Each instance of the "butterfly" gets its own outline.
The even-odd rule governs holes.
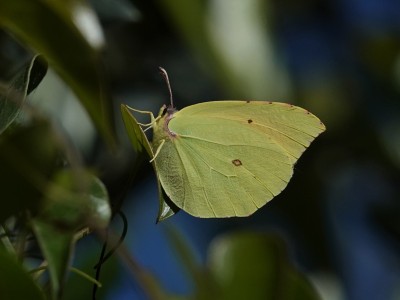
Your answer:
[[[314,115],[302,108],[285,103],[262,101],[230,100],[205,102],[196,104],[177,110],[173,105],[172,94],[167,73],[164,69],[160,69],[166,80],[170,93],[170,106],[162,106],[157,118],[150,112],[136,110],[125,105],[121,106],[124,122],[136,150],[145,149],[151,158],[158,180],[160,200],[165,195],[172,201],[173,205],[168,205],[168,200],[162,202],[159,218],[167,217],[172,214],[171,207],[175,206],[196,217],[215,218],[249,216],[281,192],[287,185],[292,176],[294,165],[313,140],[326,129],[323,123]],[[151,121],[149,124],[138,123],[130,111],[150,114]],[[150,143],[143,131],[153,129],[153,139]]]

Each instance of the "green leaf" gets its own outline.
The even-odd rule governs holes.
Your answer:
[[[50,224],[39,219],[32,220],[32,228],[38,241],[39,245],[46,260],[47,260],[52,289],[52,298],[57,299],[60,297],[72,256],[74,237],[73,231],[67,232],[58,228],[52,224]]]
[[[18,262],[15,257],[13,257],[4,251],[5,250],[0,249],[0,299],[8,300],[9,299],[23,299],[40,300],[44,300],[45,298],[43,294],[32,278],[23,268]]]
[[[140,154],[145,152],[148,158],[153,157],[153,153],[152,148],[146,136],[135,117],[131,113],[127,105],[121,104],[121,111],[126,130],[129,137],[132,145],[135,151]]]
[[[266,299],[299,300],[305,299],[309,300],[320,299],[316,292],[306,278],[306,277],[297,271],[290,262],[284,244],[279,238],[262,234],[245,232],[226,235],[219,238],[211,245],[208,258],[208,264],[212,275],[217,284],[219,292],[217,298],[222,299]]]
[[[47,72],[47,64],[43,57],[39,55],[35,55],[27,65],[23,67],[21,71],[16,74],[9,84],[0,90],[0,135],[16,119],[23,105],[28,94],[37,87]]]
[[[153,150],[143,130],[140,126],[135,118],[131,113],[127,105],[121,104],[121,111],[126,131],[133,147],[138,154],[143,156],[149,161],[154,155]],[[157,220],[157,222],[163,221],[172,216],[180,210],[170,201],[167,196],[163,190],[160,183],[156,169],[154,160],[152,165],[157,177],[157,181],[159,198],[159,210]]]
[[[93,10],[82,0],[54,1],[19,0],[17,1],[0,1],[0,26],[9,31],[16,37],[37,52],[43,54],[55,70],[74,91],[91,117],[94,123],[107,141],[113,144],[115,140],[113,124],[113,113],[110,96],[104,84],[99,51],[103,44],[103,34]]]
[[[88,209],[89,207],[88,216],[88,224],[93,228],[105,228],[108,226],[111,219],[112,212],[111,208],[109,204],[109,200],[108,193],[106,188],[99,178],[91,176],[90,185],[90,193],[89,202]]]
[[[61,295],[67,273],[69,269],[75,238],[76,230],[89,226],[92,228],[105,228],[109,223],[111,216],[111,209],[108,203],[108,195],[104,186],[100,180],[88,172],[83,170],[63,170],[58,173],[50,184],[49,184],[46,201],[40,213],[32,222],[32,227],[41,249],[48,264],[52,287],[52,294],[54,299],[58,299]]]
[[[50,124],[44,121],[40,121],[28,127],[20,128],[16,128],[12,131],[8,130],[0,136],[0,164],[1,168],[0,177],[0,190],[2,194],[0,201],[0,222],[17,213],[28,209],[34,213],[42,204],[43,194],[45,192],[49,179],[53,174],[57,167],[56,162],[60,148],[51,128]]]
[[[111,209],[109,203],[108,194],[106,188],[100,180],[88,172],[80,169],[76,170],[70,169],[60,171],[49,185],[46,197],[46,201],[42,208],[39,218],[47,221],[62,230],[75,232],[77,230],[87,226],[94,228],[103,228],[107,227],[111,218]]]

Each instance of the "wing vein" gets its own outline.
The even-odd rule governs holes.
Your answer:
[[[228,178],[230,178],[229,177],[208,164],[203,158],[197,150],[197,149],[192,147],[189,143],[185,143],[186,146],[191,149],[196,156],[208,167],[211,172],[213,171],[218,173]],[[232,207],[236,214],[236,212],[235,207],[231,198],[228,196],[230,203]],[[206,198],[207,202],[212,210],[215,216],[215,212],[211,204],[211,201],[210,203],[207,196]],[[212,181],[213,187],[216,188],[220,188],[215,186],[215,181]],[[207,194],[205,189],[203,185],[202,187],[206,194]],[[195,161],[192,160],[193,164],[194,167],[195,165]],[[212,176],[210,172],[211,178]]]

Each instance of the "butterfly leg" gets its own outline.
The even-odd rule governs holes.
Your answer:
[[[142,131],[146,132],[149,129],[153,127],[153,124],[161,118],[161,116],[156,116],[158,117],[154,119],[150,122],[152,123],[145,124],[137,123],[142,126],[147,127],[147,128]]]
[[[154,116],[152,112],[150,111],[145,111],[136,109],[131,107],[127,105],[126,106],[127,108],[135,112],[141,113],[143,114],[147,114],[153,117],[154,119]]]
[[[141,123],[137,122],[140,126],[144,127],[148,127],[143,131],[145,131],[152,127],[153,124],[162,116],[158,115],[156,119],[151,111],[144,111],[135,109],[127,105],[126,106],[127,108],[134,112],[140,113],[142,114],[146,114],[150,115],[151,121],[150,123]]]
[[[153,158],[150,160],[150,164],[151,163],[154,161],[161,150],[161,149],[165,142],[165,139],[162,139],[161,142],[156,151]]]

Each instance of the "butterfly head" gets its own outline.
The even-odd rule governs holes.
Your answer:
[[[169,130],[168,125],[170,121],[170,120],[174,118],[174,114],[178,111],[177,109],[171,106],[168,106],[164,104],[161,108],[159,112],[158,118],[156,120],[156,124],[160,125],[169,136],[176,136],[176,134]]]
[[[176,108],[169,105],[165,105],[165,103],[161,108],[159,114],[160,116],[165,117],[171,119],[175,112],[176,113],[178,110]]]
[[[170,116],[172,116],[176,111],[177,113],[177,109],[175,107],[169,106],[166,108],[166,113]]]

